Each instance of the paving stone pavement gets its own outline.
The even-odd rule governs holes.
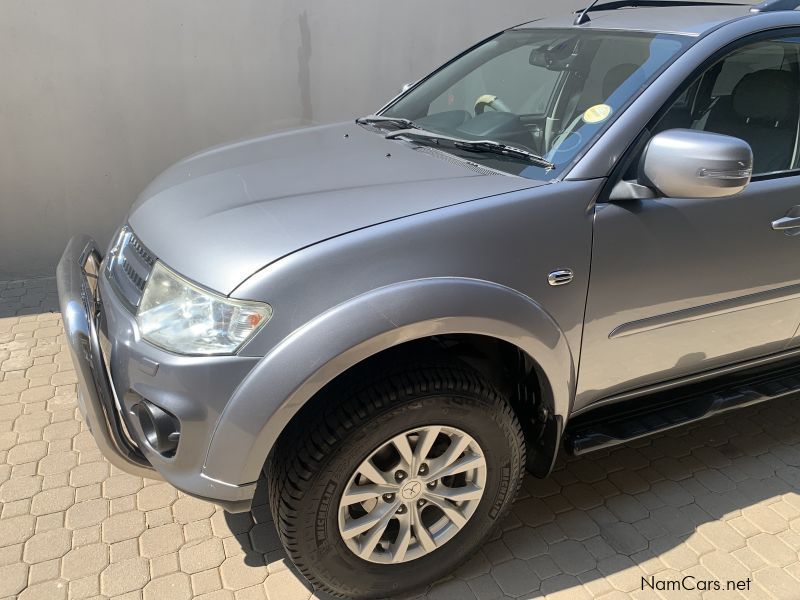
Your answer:
[[[431,588],[420,600],[524,598],[573,599],[800,598],[800,405],[795,397],[739,411],[625,446],[579,458],[561,459],[556,471],[547,481],[526,477],[521,495],[499,532],[463,567]],[[182,598],[300,600],[318,597],[287,562],[279,544],[263,493],[259,493],[252,514],[230,516],[213,506],[183,495],[166,483],[125,475],[104,460],[76,411],[75,375],[66,348],[59,314],[44,311],[55,308],[51,279],[0,285],[0,298],[28,298],[24,306],[0,303],[0,365],[0,598],[100,598],[177,600]],[[688,575],[696,581],[753,579],[748,592],[686,592],[642,590],[642,577],[669,582]]]
[[[58,310],[57,288],[54,277],[41,277],[43,278],[11,281],[0,281],[0,318],[44,313]]]

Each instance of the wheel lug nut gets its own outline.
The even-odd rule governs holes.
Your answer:
[[[428,465],[426,464],[422,464],[419,469],[419,474],[421,475],[425,475],[428,473],[429,469]]]
[[[395,478],[397,481],[401,481],[405,479],[407,477],[407,473],[401,470],[398,470],[395,474]]]
[[[437,483],[436,481],[432,481],[428,483],[427,486],[429,489],[433,489],[436,487]]]
[[[421,499],[417,501],[417,506],[420,507],[424,506],[426,503],[426,501],[422,499]]]
[[[387,493],[383,495],[383,500],[386,502],[392,502],[394,499],[395,495],[392,493]]]
[[[399,514],[403,514],[405,513],[407,509],[406,509],[405,505],[402,505],[397,509],[396,513]]]

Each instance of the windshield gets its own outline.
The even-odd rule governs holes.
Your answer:
[[[425,131],[466,140],[491,140],[541,156],[543,161],[529,161],[521,154],[503,154],[473,147],[441,147],[446,151],[499,170],[533,178],[555,177],[599,135],[600,131],[646,87],[665,66],[693,40],[688,36],[640,32],[538,29],[520,29],[505,32],[474,49],[449,64],[400,97],[383,112],[382,116],[406,119]],[[433,137],[409,136],[411,144],[435,144]],[[375,125],[388,129],[404,128],[402,124],[386,122]]]

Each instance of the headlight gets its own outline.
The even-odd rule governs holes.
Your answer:
[[[146,285],[137,314],[137,320],[142,337],[153,344],[177,353],[210,355],[233,353],[257,330],[271,318],[272,310],[268,304],[230,299],[199,287],[184,279],[160,262],[156,262]]]

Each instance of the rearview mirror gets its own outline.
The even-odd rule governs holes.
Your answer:
[[[667,197],[696,198],[712,198],[730,196],[742,191],[750,181],[753,165],[752,151],[748,143],[735,137],[688,129],[671,129],[655,135],[650,141],[643,154],[640,165],[641,183],[651,187]]]
[[[554,71],[566,71],[571,69],[571,61],[577,45],[578,40],[578,36],[570,36],[572,37],[560,38],[550,43],[546,43],[533,48],[529,55],[529,63],[534,66],[539,66]]]

